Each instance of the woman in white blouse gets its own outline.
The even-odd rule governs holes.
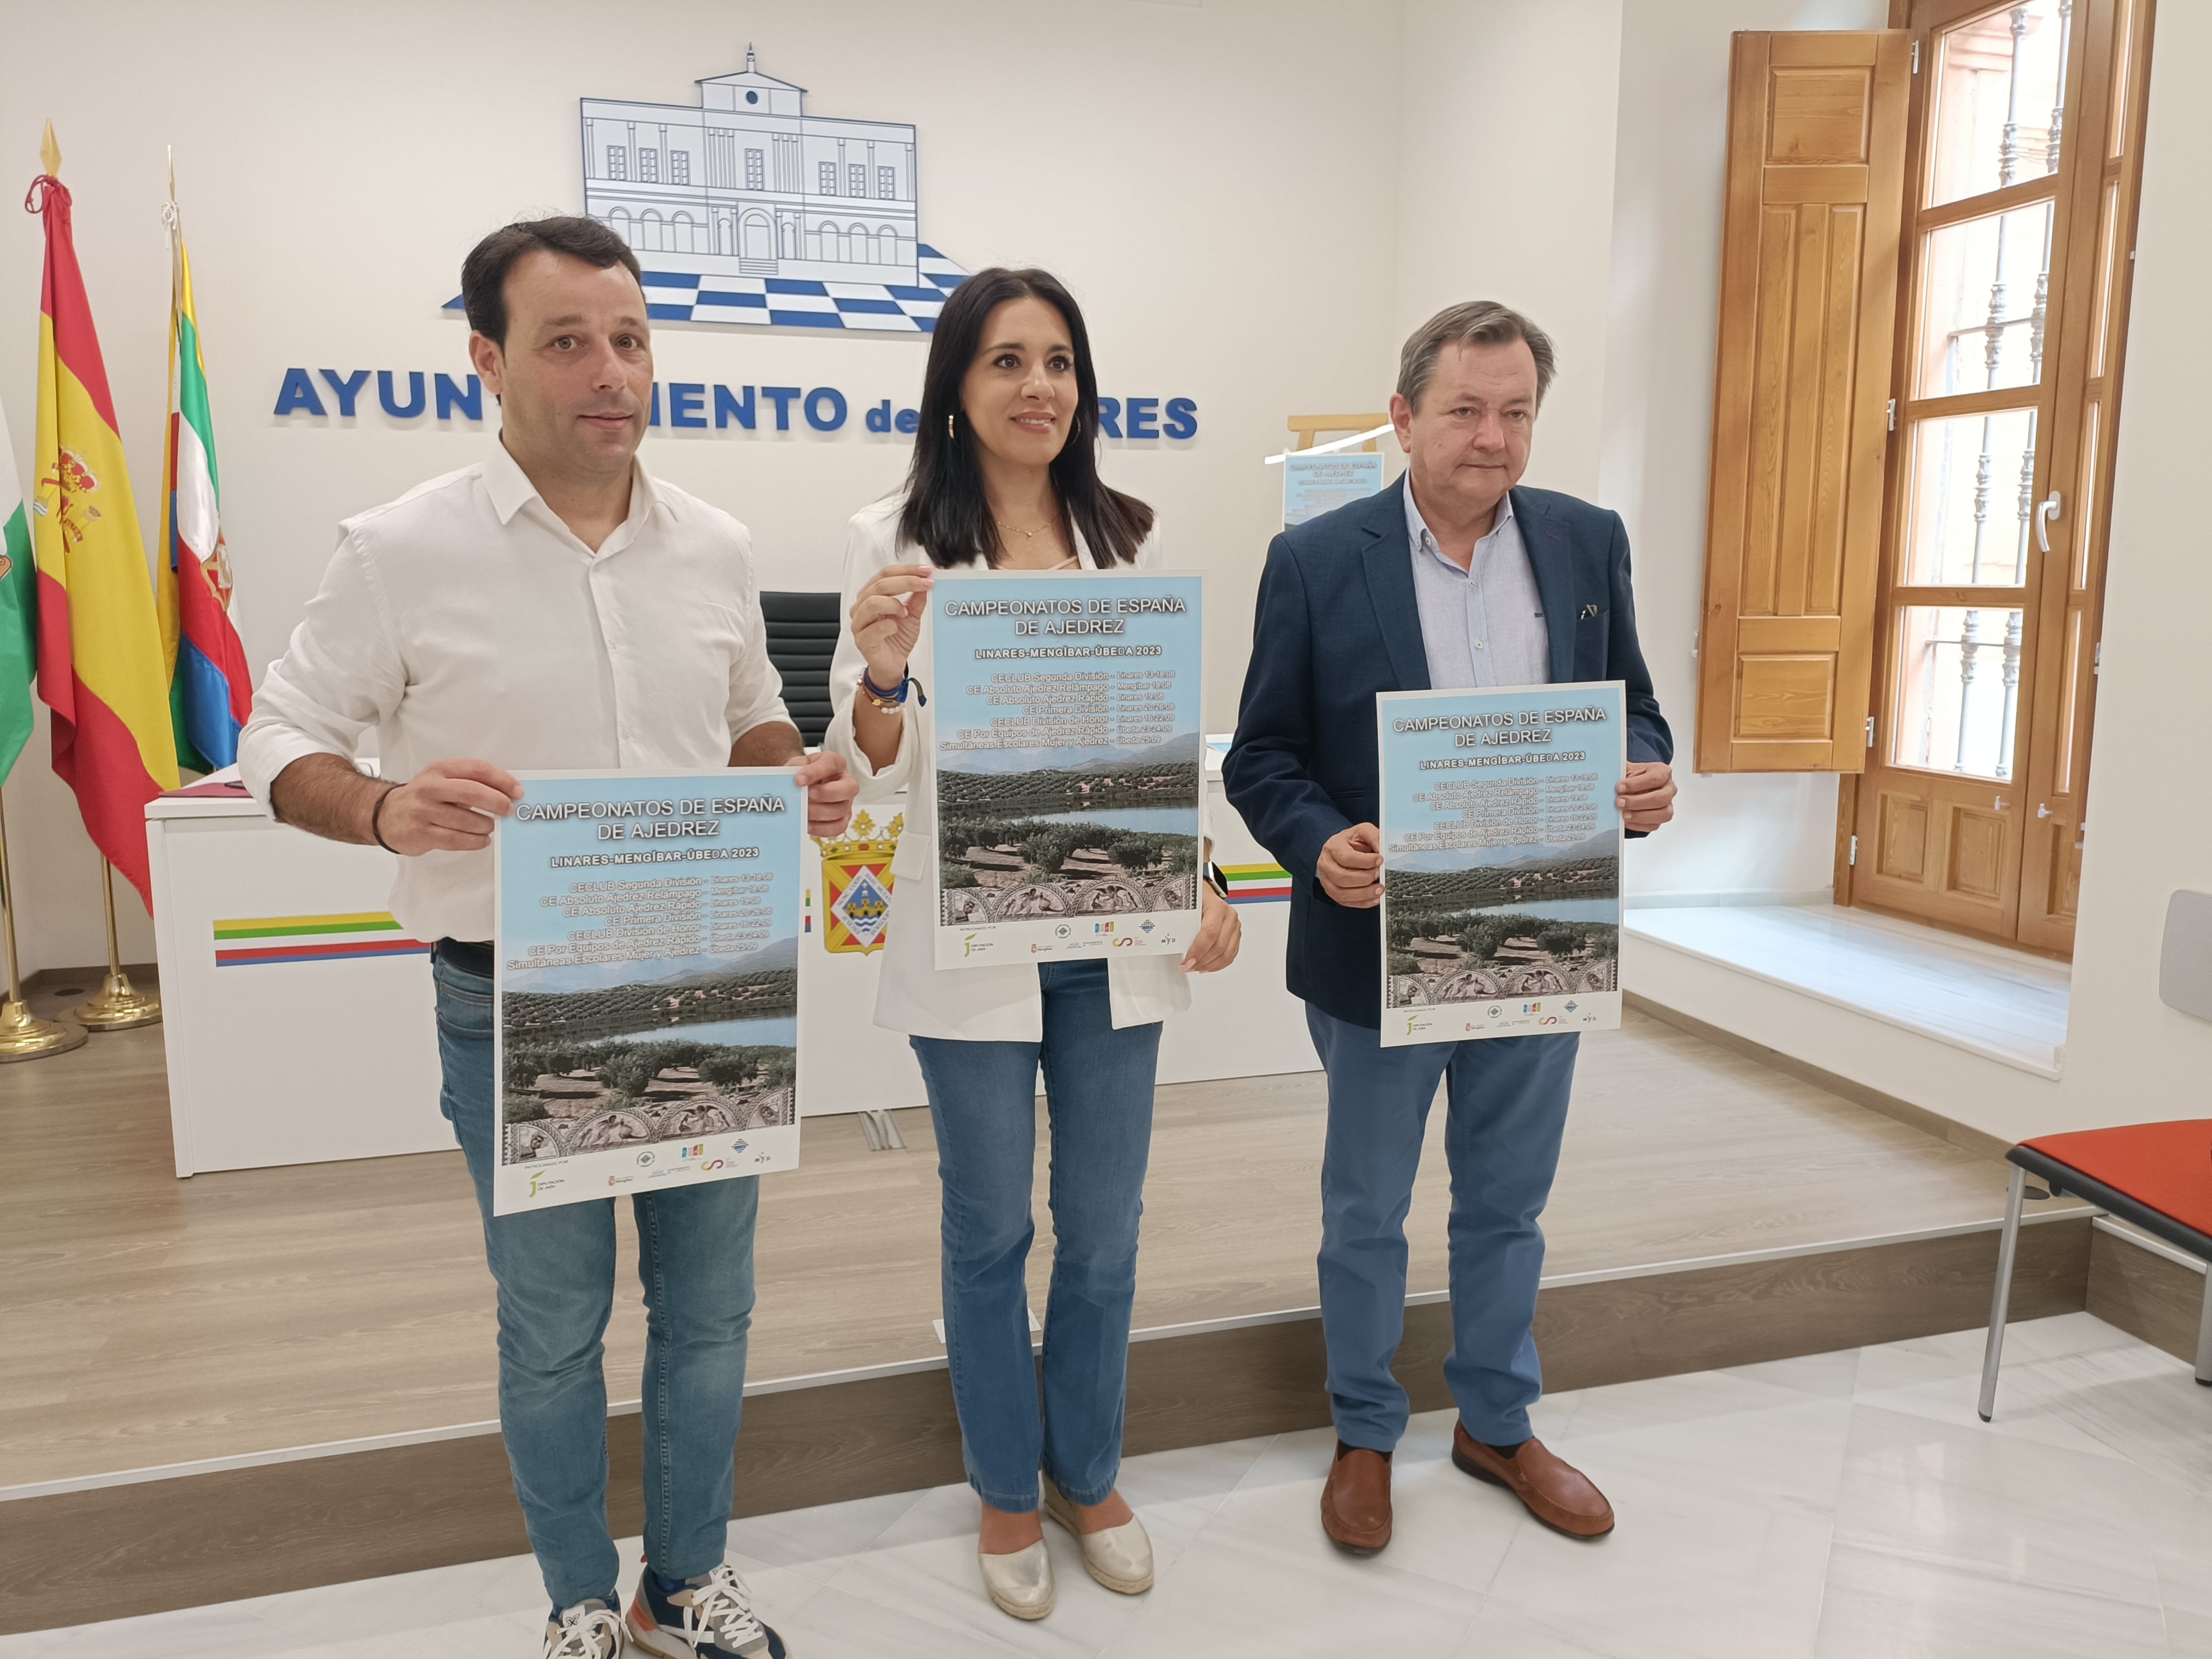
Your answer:
[[[830,676],[836,713],[823,746],[848,758],[869,801],[908,790],[876,1021],[908,1035],[924,1074],[939,1146],[943,1199],[943,1295],[950,1368],[969,1480],[983,1502],[978,1553],[987,1589],[1002,1610],[1025,1620],[1049,1613],[1056,1595],[1038,1512],[1041,1470],[1044,1511],[1080,1539],[1090,1574],[1111,1589],[1137,1595],[1152,1583],[1151,1544],[1115,1486],[1120,1459],[1127,1342],[1161,1019],[1188,1006],[1187,973],[1226,967],[1240,940],[1236,913],[1211,886],[1202,887],[1203,925],[1188,954],[945,969],[934,967],[933,918],[939,904],[932,715],[909,665],[927,662],[926,601],[938,568],[1049,571],[1159,564],[1152,509],[1103,484],[1097,473],[1097,396],[1087,335],[1073,297],[1047,272],[996,269],[970,276],[945,303],[932,340],[914,458],[903,490],[851,520],[843,579],[848,617]],[[1030,1344],[1024,1269],[1030,1243],[1036,1079],[1042,1065],[1049,1108],[1054,1262],[1045,1316],[1042,1413]]]

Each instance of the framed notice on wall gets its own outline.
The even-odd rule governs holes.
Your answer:
[[[805,793],[785,769],[717,769],[645,775],[608,772],[523,773],[524,797],[494,834],[497,920],[495,1026],[498,1147],[494,1212],[500,1214],[795,1167],[799,1160],[798,970]]]
[[[939,902],[935,959],[941,969],[1076,957],[1183,953],[1197,933],[1202,853],[1201,578],[1194,574],[1117,571],[1057,574],[1012,573],[939,574],[931,594]]]
[[[1383,856],[1382,1046],[1615,1028],[1620,1024],[1619,951],[1622,827],[1614,794],[1626,764],[1624,686],[1610,682],[1479,690],[1389,693],[1378,696]]]

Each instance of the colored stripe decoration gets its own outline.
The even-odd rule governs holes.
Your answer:
[[[395,917],[387,912],[280,916],[216,920],[212,926],[216,966],[222,967],[427,954],[431,945],[406,936]]]
[[[1289,872],[1277,864],[1248,864],[1220,866],[1228,890],[1229,902],[1238,904],[1287,901],[1291,896],[1292,881]]]
[[[51,709],[54,771],[75,791],[86,830],[101,853],[151,906],[144,807],[179,781],[154,594],[104,364],[74,247],[70,193],[53,174],[60,161],[49,134],[46,172],[33,182],[25,207],[43,216],[46,240],[39,353],[32,533],[38,574],[39,694]]]

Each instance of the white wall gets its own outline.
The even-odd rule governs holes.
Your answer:
[[[1391,378],[1395,203],[1386,184],[1391,145],[1346,142],[1330,122],[1396,106],[1400,12],[1389,0],[1210,0],[1204,6],[1077,0],[1043,9],[1012,0],[829,0],[806,6],[661,0],[611,25],[605,7],[580,0],[459,7],[405,0],[364,9],[236,0],[184,26],[130,0],[78,0],[70,28],[100,45],[100,71],[57,81],[37,51],[0,52],[0,153],[30,179],[43,117],[53,116],[76,204],[77,240],[151,542],[159,483],[168,272],[160,218],[166,144],[173,144],[206,344],[242,631],[255,670],[276,655],[330,554],[337,520],[477,457],[491,428],[392,422],[375,411],[373,381],[355,422],[271,415],[286,366],[465,371],[463,325],[441,312],[470,245],[513,216],[579,206],[577,99],[586,94],[690,102],[693,78],[738,68],[750,40],[766,70],[809,88],[808,112],[914,121],[920,128],[921,234],[963,265],[1037,262],[1060,271],[1085,306],[1106,393],[1194,397],[1201,429],[1188,444],[1108,445],[1107,476],[1158,507],[1172,558],[1211,572],[1209,725],[1231,722],[1260,556],[1279,520],[1279,476],[1257,462],[1282,446],[1289,412],[1378,405]],[[835,587],[844,520],[898,479],[906,441],[860,429],[864,402],[915,400],[926,340],[660,325],[655,340],[661,380],[840,386],[854,404],[846,432],[653,434],[647,463],[750,522],[767,586]],[[6,790],[27,969],[100,957],[96,862],[39,738]],[[1,398],[27,472],[40,251],[38,222],[0,214]],[[52,17],[28,0],[0,0],[0,40],[35,39]],[[126,889],[126,956],[150,953],[150,933]]]
[[[2203,636],[2212,611],[2212,543],[2203,505],[2204,456],[2212,451],[2212,413],[2203,390],[2212,362],[2203,325],[2203,272],[2212,266],[2212,226],[2203,210],[2203,158],[2212,152],[2212,106],[2201,92],[2212,70],[2212,7],[2175,3],[2158,9],[2129,339],[2118,439],[2103,641],[2069,1035],[2060,1100],[2030,1131],[2206,1115],[2205,1079],[2212,1074],[2212,1025],[2179,1014],[2157,1001],[2157,969],[2166,904],[2175,889],[2212,890],[2212,776],[2203,762],[2206,711],[2212,708],[2212,658]]]
[[[1393,345],[1445,305],[1476,297],[1498,301],[1527,313],[1554,339],[1559,370],[1542,410],[1527,483],[1593,499],[1599,495],[1600,428],[1607,368],[1607,272],[1611,254],[1616,88],[1620,68],[1620,0],[1407,0],[1397,163],[1397,261]]]

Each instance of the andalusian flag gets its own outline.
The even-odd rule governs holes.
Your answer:
[[[36,672],[36,584],[30,533],[4,416],[0,410],[0,782],[4,782],[33,730],[32,682]]]
[[[231,582],[220,517],[220,489],[208,391],[187,253],[173,202],[167,208],[173,251],[169,408],[166,436],[166,472],[156,593],[175,750],[180,766],[205,773],[235,763],[239,735],[251,712],[251,685],[243,650],[228,612]]]
[[[76,791],[82,820],[99,850],[151,903],[143,807],[179,780],[154,595],[108,385],[73,245],[70,195],[55,176],[59,159],[49,125],[43,153],[46,172],[33,182],[25,206],[45,218],[46,252],[41,304],[33,536],[39,579],[39,692],[52,710],[54,770]]]

